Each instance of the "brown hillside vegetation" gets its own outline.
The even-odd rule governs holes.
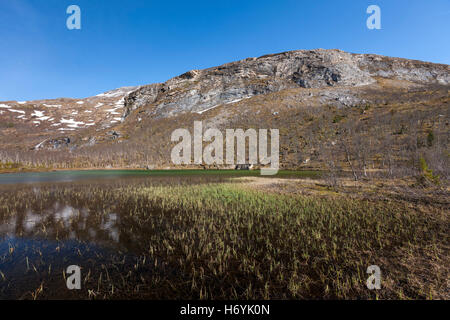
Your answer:
[[[336,50],[314,50],[310,51],[296,51],[247,59],[204,70],[193,70],[164,83],[118,90],[78,101],[67,99],[52,101],[45,100],[22,104],[6,102],[2,105],[23,113],[11,112],[6,107],[2,107],[0,130],[1,162],[14,163],[19,167],[73,168],[87,167],[174,168],[169,156],[173,145],[170,141],[171,132],[178,128],[188,128],[192,133],[194,120],[203,120],[205,130],[210,127],[221,129],[275,128],[280,130],[280,161],[282,168],[293,169],[312,168],[326,170],[333,174],[344,171],[349,172],[356,179],[378,174],[397,175],[410,175],[420,172],[420,159],[424,158],[430,169],[444,180],[448,178],[449,102],[449,66],[373,55],[355,55]],[[44,107],[48,105],[63,105],[58,108]]]

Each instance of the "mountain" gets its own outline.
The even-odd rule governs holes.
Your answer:
[[[437,144],[447,150],[450,76],[450,66],[369,54],[353,54],[337,50],[318,49],[293,51],[242,60],[203,70],[192,70],[163,83],[121,88],[84,99],[59,99],[22,102],[12,101],[0,102],[0,160],[55,167],[140,167],[144,165],[161,168],[170,167],[171,132],[177,128],[192,129],[194,120],[204,120],[204,128],[280,128],[281,166],[289,168],[353,167],[352,171],[366,172],[370,166],[374,169],[393,170],[392,166],[403,167],[414,152],[414,159],[422,154],[433,155]],[[438,154],[437,167],[446,165]],[[430,131],[434,137],[430,143]]]
[[[152,115],[162,117],[183,111],[196,112],[202,112],[220,105],[231,103],[258,95],[281,91],[285,89],[300,88],[354,87],[373,84],[377,81],[375,77],[380,77],[426,84],[435,83],[446,85],[450,83],[449,67],[408,60],[396,59],[373,55],[355,55],[336,50],[313,50],[288,52],[247,59],[204,70],[193,70],[163,83],[144,86],[130,94],[126,99],[128,111],[147,105],[154,105]]]

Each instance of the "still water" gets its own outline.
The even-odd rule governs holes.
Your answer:
[[[65,171],[43,172],[35,172],[13,173],[0,174],[0,185],[5,184],[27,184],[43,182],[70,182],[87,180],[110,179],[114,179],[132,177],[143,177],[151,175],[160,174],[164,173],[164,171],[157,171],[153,172],[138,170],[86,170],[84,171]]]
[[[59,171],[61,172],[0,174],[0,299],[73,299],[134,298],[164,298],[164,290],[152,288],[166,275],[176,276],[180,271],[162,262],[151,252],[151,248],[164,247],[157,235],[174,227],[166,218],[168,213],[162,211],[158,204],[147,199],[141,189],[150,186],[155,186],[203,183],[202,179],[193,175],[177,176],[161,172],[131,171]],[[65,273],[69,265],[81,266],[83,286],[81,290],[67,290]],[[208,175],[207,182],[224,179]]]

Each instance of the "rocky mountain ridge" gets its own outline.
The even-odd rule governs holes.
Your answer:
[[[141,87],[125,98],[125,116],[135,109],[147,105],[155,105],[150,114],[159,117],[163,117],[179,112],[202,112],[222,104],[233,103],[257,95],[280,91],[285,89],[301,87],[306,88],[351,87],[369,85],[376,82],[376,77],[410,81],[416,83],[437,83],[446,85],[450,83],[450,71],[449,66],[375,55],[353,54],[337,50],[327,50],[320,49],[307,51],[301,50],[263,56],[258,58],[250,58],[203,70],[192,70],[161,84],[153,84]]]
[[[72,163],[74,158],[83,158],[84,164],[67,164],[67,166],[90,166],[94,162],[99,166],[116,166],[120,158],[131,158],[119,166],[135,166],[143,163],[157,163],[161,166],[170,165],[170,132],[176,128],[191,127],[194,120],[202,120],[205,124],[204,128],[211,127],[247,128],[252,127],[282,129],[282,155],[292,163],[301,158],[301,163],[315,155],[317,148],[309,137],[323,139],[325,129],[333,130],[337,133],[343,132],[340,119],[362,116],[358,121],[369,123],[370,119],[385,117],[384,122],[388,121],[390,111],[403,109],[417,113],[419,109],[431,113],[424,106],[431,105],[437,116],[447,117],[450,80],[450,66],[446,65],[368,54],[354,54],[336,50],[317,49],[293,51],[242,60],[202,70],[192,70],[164,82],[136,87],[124,87],[83,99],[62,99],[27,101],[10,101],[0,102],[0,159],[26,158],[32,161],[42,158],[45,163],[62,162]],[[303,158],[295,154],[307,146],[310,156]],[[423,123],[439,121],[424,113]],[[338,140],[330,136],[331,142]]]

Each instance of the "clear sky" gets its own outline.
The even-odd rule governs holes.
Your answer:
[[[0,0],[0,100],[26,100],[63,97],[83,98],[122,86],[162,82],[189,70],[210,67],[241,59],[290,50],[322,48],[335,48],[357,53],[373,53],[450,64],[450,0],[277,0],[211,0],[205,1],[97,0]],[[381,30],[367,30],[367,7],[373,3],[381,8]],[[81,30],[67,30],[67,7],[74,4],[81,8]]]

